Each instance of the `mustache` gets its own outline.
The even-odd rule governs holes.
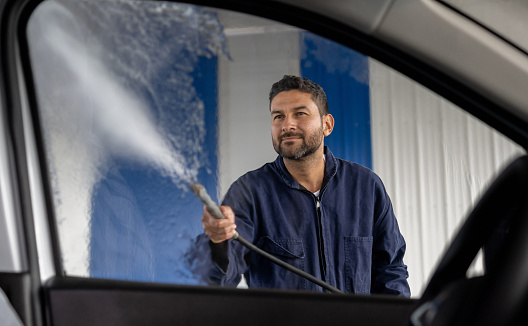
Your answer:
[[[290,132],[286,132],[279,137],[279,141],[281,141],[285,138],[290,137],[298,137],[304,139],[304,135],[302,133]]]

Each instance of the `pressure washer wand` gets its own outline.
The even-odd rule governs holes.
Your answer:
[[[241,236],[240,236],[236,230],[232,239],[237,241],[249,249],[261,255],[270,260],[274,263],[296,274],[333,293],[343,294],[343,292],[331,285],[319,279],[308,273],[289,264],[262,250],[251,243]],[[193,192],[208,209],[213,216],[218,219],[224,219],[225,217],[220,210],[216,203],[211,198],[203,186],[198,183],[194,183],[189,185]]]

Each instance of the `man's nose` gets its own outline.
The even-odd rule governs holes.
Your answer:
[[[293,117],[287,116],[286,116],[284,120],[283,127],[282,126],[283,131],[288,131],[297,129],[296,128],[295,118],[294,120]]]

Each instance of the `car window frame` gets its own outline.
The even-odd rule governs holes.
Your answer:
[[[375,59],[410,78],[457,105],[526,149],[528,145],[528,139],[524,130],[528,130],[528,125],[490,100],[439,70],[416,58],[390,45],[347,25],[321,15],[283,3],[266,1],[257,1],[248,3],[230,0],[220,4],[214,1],[183,1],[187,3],[235,11],[269,19],[301,28],[358,51]],[[2,9],[1,49],[2,64],[6,70],[3,74],[3,83],[7,90],[3,107],[8,108],[8,127],[13,143],[15,158],[14,170],[17,177],[14,181],[18,188],[17,194],[21,200],[20,215],[23,220],[32,291],[37,292],[42,286],[39,273],[38,251],[34,231],[33,209],[31,204],[32,192],[28,179],[26,150],[22,109],[21,97],[26,95],[34,124],[33,137],[41,134],[35,90],[33,88],[31,67],[25,31],[31,12],[43,1],[39,0],[26,0],[24,1],[5,1],[6,5]],[[47,218],[50,229],[56,278],[66,278],[60,257],[60,250],[48,172],[42,139],[36,137],[37,153],[44,192]],[[38,315],[41,308],[39,296],[34,293],[33,306],[33,314]],[[27,94],[15,83],[10,85],[9,81],[18,80],[22,76]]]
[[[273,20],[304,29],[367,55],[401,73],[450,101],[464,110],[480,119],[512,140],[523,147],[527,148],[524,140],[518,139],[519,135],[512,135],[510,120],[517,120],[513,116],[503,111],[504,116],[499,120],[495,112],[501,111],[495,104],[438,70],[405,53],[358,30],[331,19],[306,10],[283,3],[262,1],[242,5],[236,1],[227,1],[220,5],[216,2],[199,0],[195,1],[186,0],[182,3],[202,5],[214,8],[231,10]],[[41,135],[36,96],[33,88],[31,68],[28,54],[28,46],[24,30],[31,12],[42,0],[26,0],[16,7],[20,10],[20,21],[24,27],[18,29],[18,43],[20,47],[21,61],[24,83],[27,89],[27,95],[36,136]],[[55,260],[54,264],[59,276],[64,274],[64,269],[60,260],[60,246],[58,239],[55,221],[50,221],[50,232],[52,232],[52,243]],[[54,215],[50,192],[50,186],[47,166],[44,159],[39,159],[40,167],[46,195],[47,209],[48,216],[52,219]],[[40,158],[44,157],[44,146],[41,139],[37,143],[37,151]],[[19,93],[24,91],[14,85],[12,93]],[[23,138],[19,136],[13,138],[18,139]],[[18,102],[17,107],[23,106]]]

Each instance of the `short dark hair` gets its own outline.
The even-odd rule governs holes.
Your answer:
[[[321,116],[325,115],[329,113],[328,105],[326,95],[322,87],[316,83],[306,78],[296,76],[288,75],[284,75],[282,79],[272,85],[269,95],[270,107],[271,109],[271,103],[274,97],[280,93],[285,91],[296,90],[306,93],[311,94],[311,98],[317,106],[319,110]]]

